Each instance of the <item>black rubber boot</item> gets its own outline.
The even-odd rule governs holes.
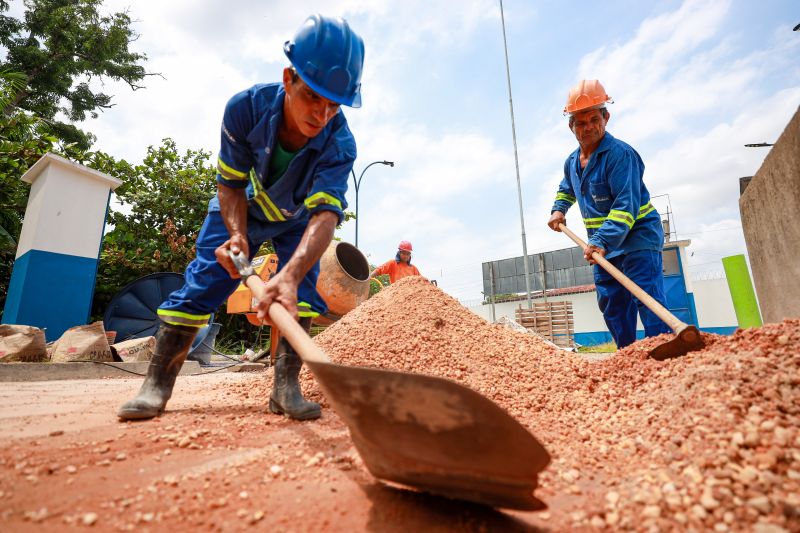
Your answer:
[[[307,420],[319,418],[321,414],[321,408],[318,403],[305,400],[302,395],[298,378],[302,365],[302,361],[295,351],[284,337],[281,337],[277,351],[274,367],[274,384],[269,403],[269,411],[278,414],[284,414],[290,418],[298,420]],[[312,318],[305,317],[300,319],[300,324],[309,332]]]
[[[156,335],[156,343],[154,353],[149,365],[147,375],[137,396],[131,400],[122,405],[118,413],[118,417],[124,420],[147,419],[157,416],[164,411],[166,404],[170,397],[178,374],[185,360],[198,329],[193,327],[179,326],[162,323]]]

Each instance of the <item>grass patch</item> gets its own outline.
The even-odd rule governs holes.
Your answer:
[[[607,343],[591,346],[582,346],[578,347],[578,352],[585,353],[607,353],[616,352],[617,348],[616,344],[612,341]]]

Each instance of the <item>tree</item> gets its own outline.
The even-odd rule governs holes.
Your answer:
[[[60,111],[71,121],[83,121],[88,114],[96,118],[98,111],[112,107],[112,96],[93,90],[90,84],[94,79],[124,81],[133,91],[142,87],[137,83],[149,75],[139,63],[146,60],[146,55],[129,51],[129,45],[138,37],[130,27],[131,20],[125,12],[102,17],[97,11],[103,0],[25,0],[26,12],[23,21],[1,14],[9,9],[8,0],[0,0],[0,46],[7,49],[6,58],[0,65],[0,70],[12,70],[25,76],[25,88],[16,92],[2,111],[6,118],[18,110],[24,110],[51,121],[51,128],[57,137],[69,143],[76,143],[82,150],[88,150],[93,142],[93,136],[68,123],[55,119]]]
[[[49,122],[33,115],[19,110],[8,115],[3,114],[9,102],[13,100],[17,91],[24,89],[24,75],[3,69],[0,73],[0,114],[4,115],[4,120],[0,120],[0,317],[4,306],[9,284],[18,240],[27,203],[29,187],[19,179],[41,156],[50,151],[57,151],[68,157],[75,157],[79,155],[74,145],[62,143],[53,132]]]
[[[194,244],[205,217],[208,202],[216,191],[215,168],[208,163],[210,152],[188,150],[184,155],[179,155],[175,142],[167,137],[158,148],[150,147],[141,165],[132,166],[124,161],[116,161],[108,156],[93,156],[91,167],[122,179],[124,183],[114,191],[121,208],[110,211],[107,222],[112,229],[104,237],[93,308],[94,314],[101,316],[113,295],[127,283],[147,274],[158,272],[182,272],[194,256]]]
[[[6,253],[13,253],[16,244],[15,235],[18,235],[21,222],[17,207],[18,203],[18,188],[9,183],[0,175],[0,183],[4,186],[0,190],[0,255],[0,262],[4,262]],[[17,92],[23,90],[25,86],[25,75],[8,70],[0,70],[0,115],[15,96]],[[10,148],[5,142],[10,133],[12,128],[16,128],[16,124],[12,125],[11,120],[0,123],[0,166],[0,174],[6,167],[5,163]],[[0,267],[0,276],[4,268]]]
[[[26,89],[26,77],[24,74],[7,69],[2,69],[0,72],[0,113],[5,114],[5,110],[17,96],[20,93]]]
[[[127,284],[145,275],[158,272],[183,272],[188,264],[195,256],[195,242],[206,216],[208,202],[216,191],[216,168],[209,163],[210,153],[202,150],[189,150],[180,155],[174,140],[166,138],[159,147],[149,147],[146,156],[140,165],[133,166],[123,160],[117,161],[105,154],[95,153],[82,162],[95,169],[121,179],[124,183],[115,190],[117,206],[109,213],[107,224],[112,228],[104,237],[92,309],[93,320],[101,319],[113,296]],[[227,315],[224,303],[214,320],[222,323],[222,332],[218,337],[218,343],[232,345],[244,341],[254,342],[258,335],[257,329],[250,325],[242,315]],[[260,253],[271,253],[271,247],[263,247]]]

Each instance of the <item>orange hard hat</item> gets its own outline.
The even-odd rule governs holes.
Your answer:
[[[404,240],[400,242],[398,246],[398,250],[410,252],[413,250],[412,245],[410,241],[408,241]]]
[[[605,103],[613,103],[613,99],[609,97],[601,83],[597,80],[581,80],[577,85],[570,90],[564,110],[564,114],[571,114],[589,109],[605,107]]]

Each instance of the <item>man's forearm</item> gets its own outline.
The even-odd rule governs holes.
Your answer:
[[[312,216],[301,240],[292,257],[284,269],[285,274],[299,282],[323,254],[332,240],[339,216],[330,211],[322,211]]]
[[[218,195],[220,206],[220,211],[225,225],[231,237],[237,234],[247,237],[247,199],[245,189],[235,189],[218,183]]]

